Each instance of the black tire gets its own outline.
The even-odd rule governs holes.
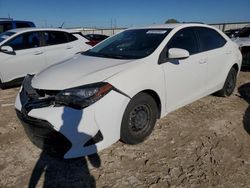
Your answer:
[[[131,145],[139,143],[145,140],[151,133],[155,125],[158,115],[158,110],[157,105],[154,99],[149,95],[145,93],[139,93],[133,97],[126,108],[126,109],[124,113],[121,126],[121,133],[120,131],[121,141],[122,141],[127,144],[131,144]]]
[[[2,83],[0,79],[0,88],[3,89],[5,88],[3,83]]]
[[[235,68],[231,68],[229,72],[225,82],[223,88],[216,93],[216,95],[222,97],[226,97],[230,96],[233,92],[236,86],[237,74],[237,70],[236,72]]]

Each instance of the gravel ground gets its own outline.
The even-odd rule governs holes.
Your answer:
[[[230,98],[221,98],[213,96],[209,96],[202,99],[171,113],[157,122],[156,126],[151,136],[144,142],[138,145],[132,146],[118,142],[98,154],[84,158],[69,160],[62,160],[48,155],[37,148],[29,141],[16,117],[13,103],[19,88],[0,90],[0,187],[122,187],[238,187],[250,187],[250,109],[250,72],[240,72],[236,91]]]

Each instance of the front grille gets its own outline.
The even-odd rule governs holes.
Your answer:
[[[51,105],[56,106],[55,101],[55,96],[61,91],[53,90],[42,90],[36,89],[31,86],[31,80],[33,76],[28,75],[23,82],[23,88],[20,93],[20,98],[22,106],[21,112],[17,110],[16,113],[22,124],[27,135],[33,144],[39,148],[53,155],[63,157],[67,151],[71,148],[72,144],[64,135],[57,131],[53,129],[53,126],[47,121],[38,119],[28,116],[28,113],[33,109],[41,108],[51,106]],[[86,147],[97,143],[103,140],[103,135],[99,130],[96,135],[85,143],[82,147]]]
[[[38,89],[34,90],[39,94],[39,97],[47,97],[45,96],[50,97],[54,97],[60,92],[57,90],[43,90]]]
[[[53,155],[60,156],[58,157],[63,157],[67,151],[71,148],[71,142],[63,135],[59,132],[55,131],[50,123],[44,120],[42,120],[30,117],[21,112],[17,110],[16,113],[22,124],[26,133],[33,144],[37,146],[39,148]]]
[[[48,90],[44,90],[34,89],[31,85],[31,81],[33,77],[34,76],[28,75],[27,75],[24,80],[23,82],[23,86],[22,90],[20,94],[20,98],[22,106],[22,111],[24,111],[27,113],[33,109],[38,108],[48,107],[49,106],[54,105],[55,101],[55,95],[60,91]]]

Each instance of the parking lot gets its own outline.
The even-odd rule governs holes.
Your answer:
[[[0,90],[0,187],[36,187],[81,187],[90,185],[100,187],[158,187],[181,186],[186,187],[190,186],[197,187],[207,186],[230,187],[249,187],[250,163],[250,109],[249,105],[250,101],[250,71],[245,71],[240,73],[237,85],[237,88],[232,96],[228,98],[221,98],[213,96],[209,96],[178,110],[159,120],[152,134],[146,141],[141,144],[133,146],[128,145],[118,142],[107,149],[93,156],[83,158],[68,160],[63,160],[49,156],[36,147],[29,141],[15,115],[14,101],[19,88],[15,88],[4,90]]]

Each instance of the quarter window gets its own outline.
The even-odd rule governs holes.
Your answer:
[[[219,48],[225,45],[226,41],[218,32],[213,29],[200,27],[198,28],[196,28],[196,30],[198,34],[200,42],[201,51],[205,51],[212,50],[218,48]]]
[[[77,39],[78,38],[73,35],[69,33],[67,33],[68,38],[69,42],[71,42],[77,40]]]

